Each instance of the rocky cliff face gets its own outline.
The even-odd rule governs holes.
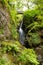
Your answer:
[[[0,2],[0,39],[4,39],[5,37],[9,37],[10,35],[10,31],[8,25],[10,21],[10,17],[7,9],[6,10],[6,6],[5,8]]]

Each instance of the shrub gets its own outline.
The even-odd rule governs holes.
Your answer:
[[[0,58],[0,65],[11,65],[11,63],[7,57],[6,56],[2,56],[2,58]]]
[[[24,11],[23,20],[23,28],[26,33],[26,37],[28,38],[26,38],[29,43],[29,45],[33,45],[31,44],[36,45],[40,43],[40,37],[38,33],[36,32],[40,30],[40,28],[43,28],[43,24],[42,19],[43,17],[41,15],[39,10],[29,10],[25,12]]]
[[[27,63],[29,65],[38,65],[40,63],[37,61],[37,57],[33,49],[26,49],[22,51],[18,58],[20,59],[18,60],[24,63],[24,65]]]
[[[30,38],[29,36],[27,40],[28,40],[30,46],[34,45],[35,46],[39,45],[41,41],[40,38],[39,34],[37,33],[31,33],[29,34]]]
[[[26,10],[28,11],[24,12],[23,17],[23,24],[26,30],[26,26],[27,27],[34,22],[35,17],[38,15],[39,15],[39,11],[37,10]]]

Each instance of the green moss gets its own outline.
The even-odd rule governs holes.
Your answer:
[[[34,45],[35,46],[39,45],[41,41],[40,38],[39,34],[37,33],[29,33],[30,37],[29,36],[27,40],[28,40],[30,46]]]
[[[38,44],[40,44],[41,40],[40,41],[40,36],[37,32],[42,28],[43,28],[43,17],[38,9],[36,10],[37,9],[33,10],[29,10],[25,12],[24,11],[23,20],[23,26],[24,30],[26,33],[27,41],[28,41],[30,46],[32,46],[32,44],[36,46]]]
[[[15,39],[17,39],[17,30],[13,22],[11,23],[9,23],[9,28],[11,32],[12,37]]]
[[[29,25],[34,22],[35,15],[36,17],[39,13],[39,11],[37,10],[26,10],[28,11],[24,12],[23,16],[23,20],[24,22],[25,28]]]
[[[15,41],[2,41],[2,51],[1,52],[5,54],[7,52],[13,54],[15,60],[15,64],[19,63],[18,64],[20,63],[23,65],[27,64],[32,65],[38,65],[39,63],[37,59],[37,57],[34,50],[32,49],[26,49],[26,48],[21,46],[18,41],[14,42]],[[22,64],[22,63],[23,63],[24,64]]]
[[[24,62],[24,65],[27,63],[29,64],[27,65],[38,65],[39,64],[37,60],[37,57],[33,49],[24,49],[19,56],[19,61]]]
[[[17,51],[18,53],[20,48],[18,47],[20,46],[18,41],[9,41],[5,42],[7,41],[2,41],[2,52],[6,53],[6,51],[10,52],[11,50],[17,53]]]
[[[19,43],[19,41],[17,41],[19,39],[17,38],[18,34],[17,34],[17,25],[19,25],[19,22],[21,20],[22,16],[21,15],[17,15],[16,9],[15,9],[15,6],[14,6],[14,9],[13,6],[8,3],[8,0],[6,1],[6,0],[2,0],[4,5],[8,10],[9,11],[9,15],[10,15],[10,23],[8,25],[11,32],[11,35],[13,39],[12,41],[10,40],[10,41],[3,41],[1,42],[1,50],[0,51],[2,54],[9,54],[9,55],[12,54],[13,57],[13,60],[12,61],[14,60],[13,65],[39,65],[39,63],[37,59],[37,56],[35,52],[33,49],[27,49]],[[29,29],[27,33],[30,34],[28,33],[30,31],[31,32],[31,30],[33,30],[39,24],[37,23],[36,18],[37,18],[36,16],[39,15],[39,11],[38,10],[29,10],[27,11],[23,14],[23,22],[25,23],[23,24],[25,29],[26,29],[27,27],[29,28],[28,26],[30,26],[30,30]],[[41,42],[39,41],[39,35],[38,35],[36,33],[34,34],[34,33],[32,33],[31,38],[30,40],[32,41],[32,44],[34,42],[37,43],[37,44]],[[4,64],[3,65],[11,65],[11,62],[9,60],[7,62],[6,59],[3,59],[2,55],[0,54],[2,58],[0,59],[0,65]],[[33,27],[35,23],[35,27]],[[11,0],[9,0],[9,3]],[[17,17],[19,18],[17,19]],[[39,17],[41,19],[41,17]],[[39,22],[39,20],[38,21]],[[34,22],[36,22],[34,23]],[[33,25],[31,26],[31,25]],[[33,28],[31,29],[31,28]],[[9,63],[8,62],[9,61]],[[42,22],[43,23],[43,22]],[[2,32],[1,33],[2,33]],[[38,39],[38,40],[37,39]],[[37,42],[38,42],[38,43]],[[5,61],[4,61],[5,60]]]
[[[33,29],[36,30],[42,27],[43,29],[42,23],[43,25],[43,17],[40,12],[39,10],[29,10],[25,12],[24,12],[23,16],[23,20],[24,24],[23,24],[25,28],[25,29],[29,29],[30,31],[29,31],[30,33],[32,29],[33,31]]]
[[[3,55],[0,59],[0,65],[12,65],[12,64],[8,57],[7,58],[7,54],[3,54]]]
[[[8,2],[9,1],[4,0],[2,1],[4,5],[7,9],[9,12],[10,17],[10,21],[9,25],[8,25],[11,32],[12,37],[15,39],[17,38],[17,28],[16,30],[17,24],[17,20],[15,19],[17,19],[16,15],[17,13],[15,7],[11,7]]]
[[[3,29],[0,29],[0,34],[3,34]]]

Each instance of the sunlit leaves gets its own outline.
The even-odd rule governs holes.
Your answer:
[[[36,57],[35,53],[33,49],[27,49],[23,50],[19,57],[19,60],[25,63],[27,63],[31,65],[33,64],[34,65],[38,65],[39,64],[37,60],[37,55]]]

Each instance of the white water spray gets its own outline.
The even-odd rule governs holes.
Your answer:
[[[25,37],[24,30],[23,32],[22,26],[23,22],[22,21],[20,27],[18,31],[19,31],[20,39],[21,44],[24,45]]]

